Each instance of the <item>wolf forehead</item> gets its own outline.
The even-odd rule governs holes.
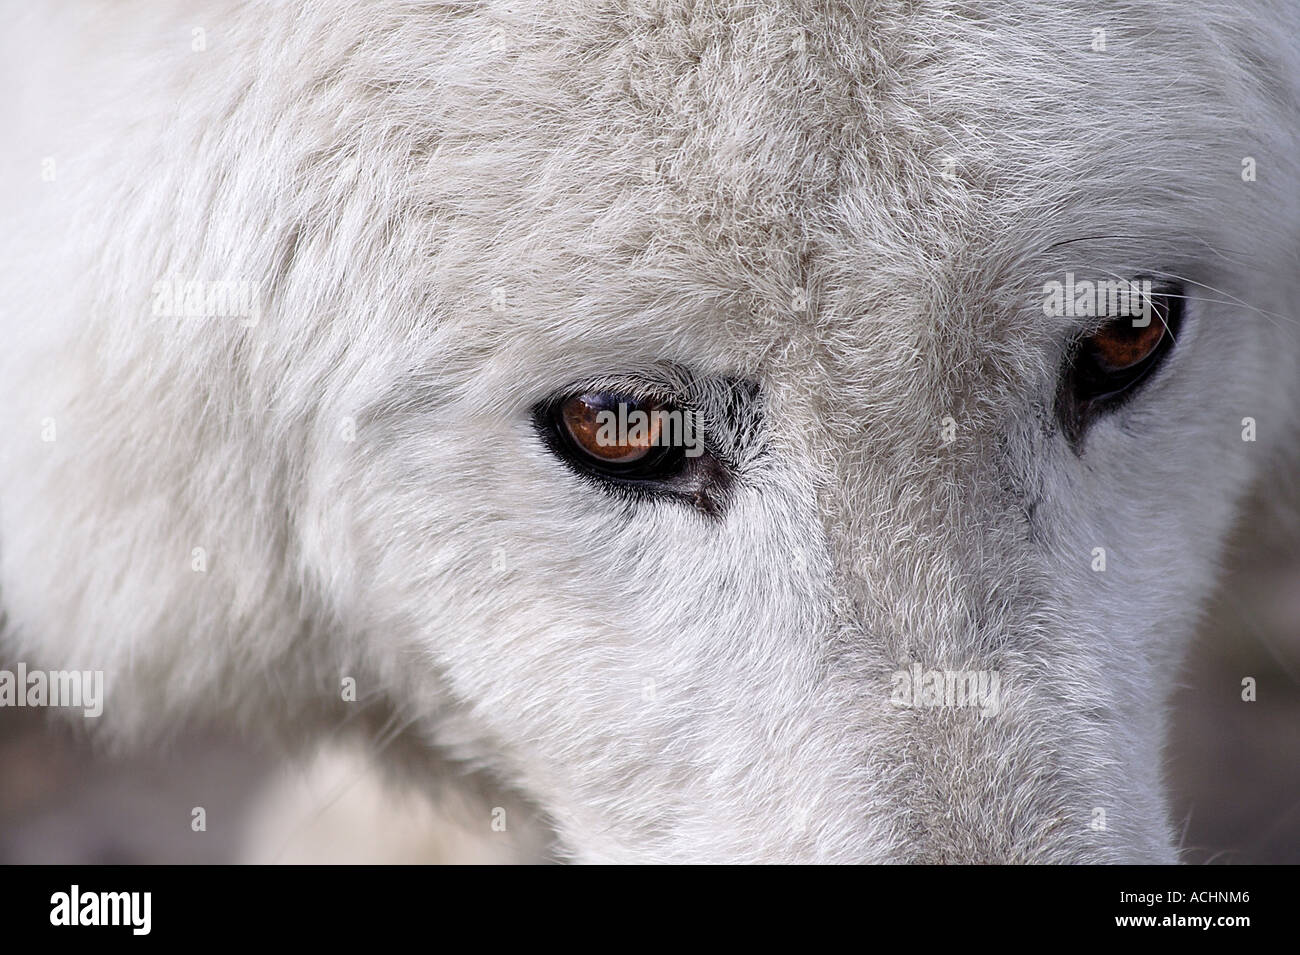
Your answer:
[[[1180,30],[1178,45],[1156,42],[1162,10],[1106,19],[1085,8],[1002,7],[977,12],[947,4],[627,4],[578,4],[516,6],[487,4],[464,16],[431,11],[391,31],[376,31],[302,81],[311,89],[354,81],[367,90],[322,134],[310,125],[298,165],[300,188],[328,194],[363,177],[378,182],[358,197],[373,225],[349,237],[358,254],[380,253],[429,314],[454,329],[453,313],[497,323],[498,339],[552,340],[559,356],[617,340],[637,355],[662,354],[670,342],[697,355],[740,351],[752,361],[844,336],[900,353],[1056,335],[1027,317],[1033,288],[1079,263],[1079,247],[1051,251],[1058,240],[1111,235],[1081,250],[1100,267],[1124,274],[1183,265],[1190,235],[1209,241],[1226,227],[1210,217],[1205,197],[1234,180],[1250,110],[1229,83],[1217,90],[1193,78],[1220,59],[1212,14]],[[328,235],[338,208],[304,201],[293,236]],[[307,243],[288,263],[309,261]]]

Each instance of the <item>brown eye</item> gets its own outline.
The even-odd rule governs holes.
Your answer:
[[[581,385],[562,390],[532,406],[532,422],[545,448],[587,485],[624,501],[643,502],[674,500],[688,505],[711,518],[719,518],[733,483],[732,464],[709,450],[696,411],[687,401],[654,396],[653,385],[646,386],[649,394],[621,391],[582,390]],[[759,404],[759,390],[753,383],[732,379],[709,379],[710,394],[722,420],[742,434],[742,411]]]
[[[1093,353],[1098,366],[1117,373],[1138,364],[1150,356],[1160,345],[1167,332],[1162,322],[1153,314],[1144,326],[1135,325],[1134,319],[1126,318],[1113,321],[1086,340],[1085,344]]]
[[[1117,408],[1139,391],[1138,386],[1159,367],[1175,345],[1182,321],[1184,296],[1182,285],[1167,283],[1152,289],[1143,313],[1114,318],[1091,334],[1077,341],[1071,350],[1058,397],[1058,415],[1067,437],[1077,448],[1089,425],[1097,418]]]
[[[537,407],[535,414],[554,451],[578,470],[624,484],[648,481],[662,481],[679,473],[686,467],[688,448],[693,458],[701,453],[692,415],[665,400],[621,393],[591,391],[562,395]]]
[[[660,446],[661,415],[656,414],[665,407],[657,402],[603,393],[587,393],[572,397],[563,402],[560,409],[561,424],[568,438],[581,450],[601,462],[628,465],[642,460]]]

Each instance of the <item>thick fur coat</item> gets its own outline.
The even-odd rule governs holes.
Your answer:
[[[1300,8],[1293,2],[704,2],[315,0],[309,3],[85,4],[8,10],[3,38],[5,165],[0,181],[0,583],[6,659],[107,673],[103,735],[141,745],[190,720],[225,720],[290,742],[358,731],[407,775],[482,800],[482,824],[554,858],[593,861],[1115,862],[1177,858],[1160,775],[1166,699],[1240,501],[1295,445],[1300,402]],[[736,478],[719,513],[610,493],[572,473],[539,440],[530,409],[566,387],[641,382],[688,399]],[[1078,321],[1044,317],[1040,290],[1066,273],[1177,276],[1189,295],[1177,347],[1143,392],[1070,446],[1053,410]],[[1000,710],[897,706],[890,679],[913,665],[998,673]],[[163,298],[169,282],[249,282],[256,307],[192,314]]]

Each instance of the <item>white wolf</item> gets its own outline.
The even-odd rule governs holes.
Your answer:
[[[571,860],[1172,861],[1177,855],[1160,780],[1166,697],[1240,499],[1296,440],[1300,281],[1300,12],[1295,2],[692,2],[688,0],[319,0],[307,3],[9,5],[6,19],[0,385],[0,567],[7,659],[106,673],[104,731],[138,743],[191,719],[223,720],[295,741],[357,729],[408,775],[482,799],[482,826],[543,833],[549,856]],[[697,419],[706,453],[686,459],[669,448],[605,455],[581,434],[583,411],[611,401],[684,409]],[[1044,309],[1068,281],[1152,281],[1156,334],[1095,307]]]

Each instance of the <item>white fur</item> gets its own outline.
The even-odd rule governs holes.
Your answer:
[[[93,4],[5,17],[6,134],[0,286],[0,582],[10,653],[33,664],[106,670],[105,730],[137,742],[199,717],[299,739],[357,729],[428,786],[464,785],[517,824],[553,833],[554,856],[589,861],[1169,861],[1176,858],[1159,775],[1165,699],[1240,498],[1296,435],[1300,221],[1296,4],[1259,2],[989,3],[392,2],[321,0],[311,3]],[[718,521],[675,502],[628,504],[581,482],[541,446],[529,407],[569,384],[641,376],[696,392],[710,435],[740,462],[734,496]],[[1194,298],[1171,362],[1133,404],[1095,426],[1078,457],[1055,428],[1051,404],[1071,325],[1044,320],[1034,292],[1069,269],[1127,275],[1162,270],[1188,277]],[[1002,674],[1003,713],[898,709],[889,703],[890,673],[909,662]],[[172,277],[261,282],[259,322],[154,316],[152,286]],[[726,377],[757,381],[762,403],[732,428],[714,403]],[[340,700],[342,678],[357,679],[360,703]],[[1258,420],[1259,442],[1241,441],[1242,417]],[[1092,572],[1092,548],[1106,547],[1108,571]],[[1242,157],[1257,160],[1258,181],[1241,180]]]

